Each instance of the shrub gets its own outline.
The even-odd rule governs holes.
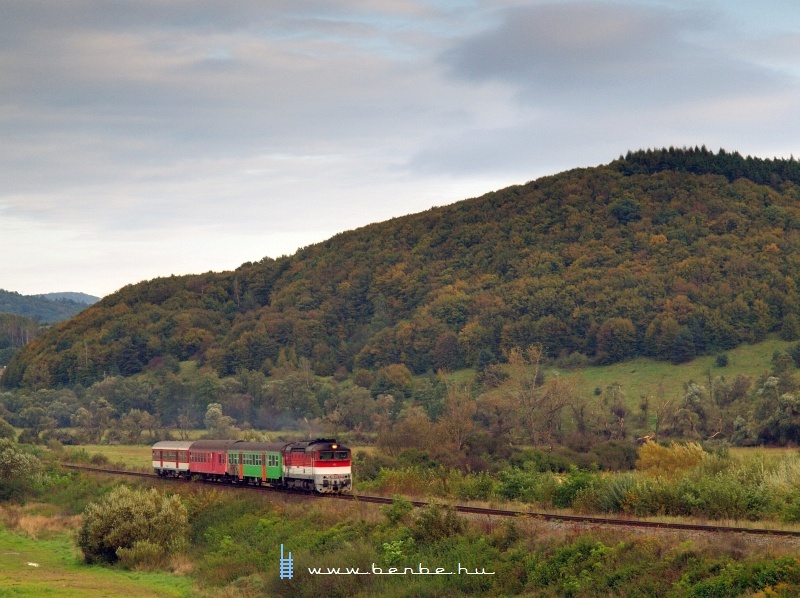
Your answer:
[[[415,541],[421,544],[432,544],[444,539],[459,535],[464,531],[464,523],[456,514],[454,510],[432,502],[428,507],[423,508],[416,517],[412,529],[412,535]]]
[[[554,506],[561,508],[566,508],[571,507],[580,493],[587,490],[597,483],[598,478],[597,474],[577,469],[573,469],[563,482],[557,488],[554,498]]]
[[[793,345],[786,350],[787,354],[791,357],[796,367],[800,368],[800,343]]]
[[[39,440],[38,432],[35,430],[26,428],[22,430],[19,435],[17,441],[21,444],[38,444]]]
[[[720,368],[729,366],[729,358],[728,354],[724,353],[719,353],[715,359],[715,365]]]
[[[541,501],[543,497],[541,490],[543,478],[547,478],[554,481],[553,476],[526,469],[510,468],[500,472],[500,482],[497,489],[497,494],[503,497],[511,500],[534,501]]]
[[[636,463],[636,468],[653,476],[673,476],[679,472],[692,469],[699,465],[706,455],[699,444],[691,442],[684,444],[672,443],[669,447],[665,447],[648,440],[639,450],[639,458]]]
[[[382,469],[387,468],[392,468],[397,466],[396,460],[381,454],[374,455],[370,455],[363,451],[357,451],[353,457],[353,471],[357,473],[357,480],[361,482],[374,480],[378,478]]]
[[[129,569],[156,569],[161,567],[163,563],[165,555],[164,549],[157,544],[145,540],[135,542],[132,547],[128,548],[121,547],[117,549],[116,553],[123,567]]]
[[[413,510],[413,506],[411,502],[399,495],[394,495],[392,504],[381,507],[381,511],[387,519],[390,524],[394,526],[403,522],[409,513]]]
[[[602,470],[618,471],[631,470],[635,468],[637,457],[637,449],[635,445],[626,442],[610,440],[606,442],[600,443],[592,447],[589,452],[597,466]]]
[[[13,427],[4,419],[0,418],[0,438],[6,438],[14,441],[16,437],[16,433]]]
[[[86,562],[90,564],[100,562],[112,563],[121,560],[125,566],[133,567],[141,565],[151,568],[163,563],[164,559],[184,547],[189,529],[187,511],[179,497],[162,495],[154,489],[147,491],[120,486],[99,501],[91,504],[85,509],[83,525],[79,533],[78,544],[82,551]]]
[[[108,465],[110,461],[108,457],[104,454],[100,453],[93,453],[89,459],[89,462],[93,465],[97,465],[101,466]]]
[[[618,513],[623,511],[627,504],[628,499],[635,487],[635,480],[633,476],[629,475],[621,475],[605,478],[600,480],[595,491],[596,501],[593,507],[601,512],[612,513]]]
[[[484,472],[480,472],[465,476],[461,481],[456,492],[459,499],[470,500],[487,500],[491,498],[495,495],[496,484],[492,477]]]
[[[40,481],[42,468],[41,463],[38,458],[22,450],[19,446],[8,439],[0,439],[0,500],[7,500],[13,498],[20,498],[30,491]]]

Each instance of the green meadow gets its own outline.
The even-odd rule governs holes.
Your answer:
[[[655,398],[660,395],[667,399],[683,397],[684,386],[689,380],[708,387],[708,380],[723,377],[730,381],[738,375],[748,376],[755,379],[770,370],[772,356],[777,351],[784,351],[793,343],[770,338],[760,343],[740,346],[725,353],[730,357],[727,367],[717,367],[715,363],[716,356],[710,355],[696,358],[690,362],[677,365],[667,362],[644,358],[639,358],[606,366],[592,366],[570,371],[552,368],[544,370],[547,376],[558,375],[575,382],[577,393],[586,396],[594,394],[596,387],[605,392],[609,386],[619,386],[627,401],[629,407],[637,408],[641,397]]]
[[[35,539],[20,535],[0,526],[0,596],[38,598],[48,596],[63,598],[87,598],[121,596],[128,598],[183,597],[193,596],[192,579],[172,574],[128,571],[116,568],[85,565],[70,533],[59,533],[47,539]]]

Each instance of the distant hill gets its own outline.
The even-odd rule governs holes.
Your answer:
[[[86,301],[77,301],[68,297],[62,298],[58,297],[53,299],[40,295],[25,296],[18,293],[0,289],[0,313],[23,315],[46,324],[61,322],[75,315],[88,306]],[[88,295],[73,293],[56,293],[52,295],[79,295],[86,298],[96,299]]]
[[[345,232],[286,257],[244,264],[235,271],[156,279],[123,288],[28,344],[6,369],[3,380],[7,386],[88,384],[108,374],[130,375],[163,362],[192,359],[226,376],[244,370],[265,370],[281,360],[305,357],[317,374],[332,375],[402,364],[415,373],[439,369],[480,368],[502,358],[509,348],[540,342],[551,358],[574,364],[609,364],[642,355],[677,363],[761,340],[772,331],[791,341],[800,335],[800,164],[794,160],[767,160],[696,148],[632,152],[604,166],[573,170],[450,205]]]
[[[38,295],[37,296],[56,301],[66,300],[87,305],[92,305],[101,299],[101,298],[78,292],[58,292],[56,293],[49,293]]]

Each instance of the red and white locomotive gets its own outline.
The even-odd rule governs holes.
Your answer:
[[[311,441],[293,443],[284,447],[283,454],[284,482],[287,487],[296,487],[326,493],[332,492],[336,493],[349,491],[352,485],[351,470],[351,454],[348,448],[340,445],[333,439],[318,439]]]

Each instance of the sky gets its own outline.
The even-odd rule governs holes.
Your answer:
[[[793,0],[620,0],[616,1],[414,0],[213,0],[3,0],[0,22],[0,288],[25,294],[74,290],[104,297],[127,284],[162,276],[230,270],[245,262],[286,255],[342,231],[447,204],[565,170],[608,163],[630,149],[704,145],[766,158],[800,155],[800,4]]]

